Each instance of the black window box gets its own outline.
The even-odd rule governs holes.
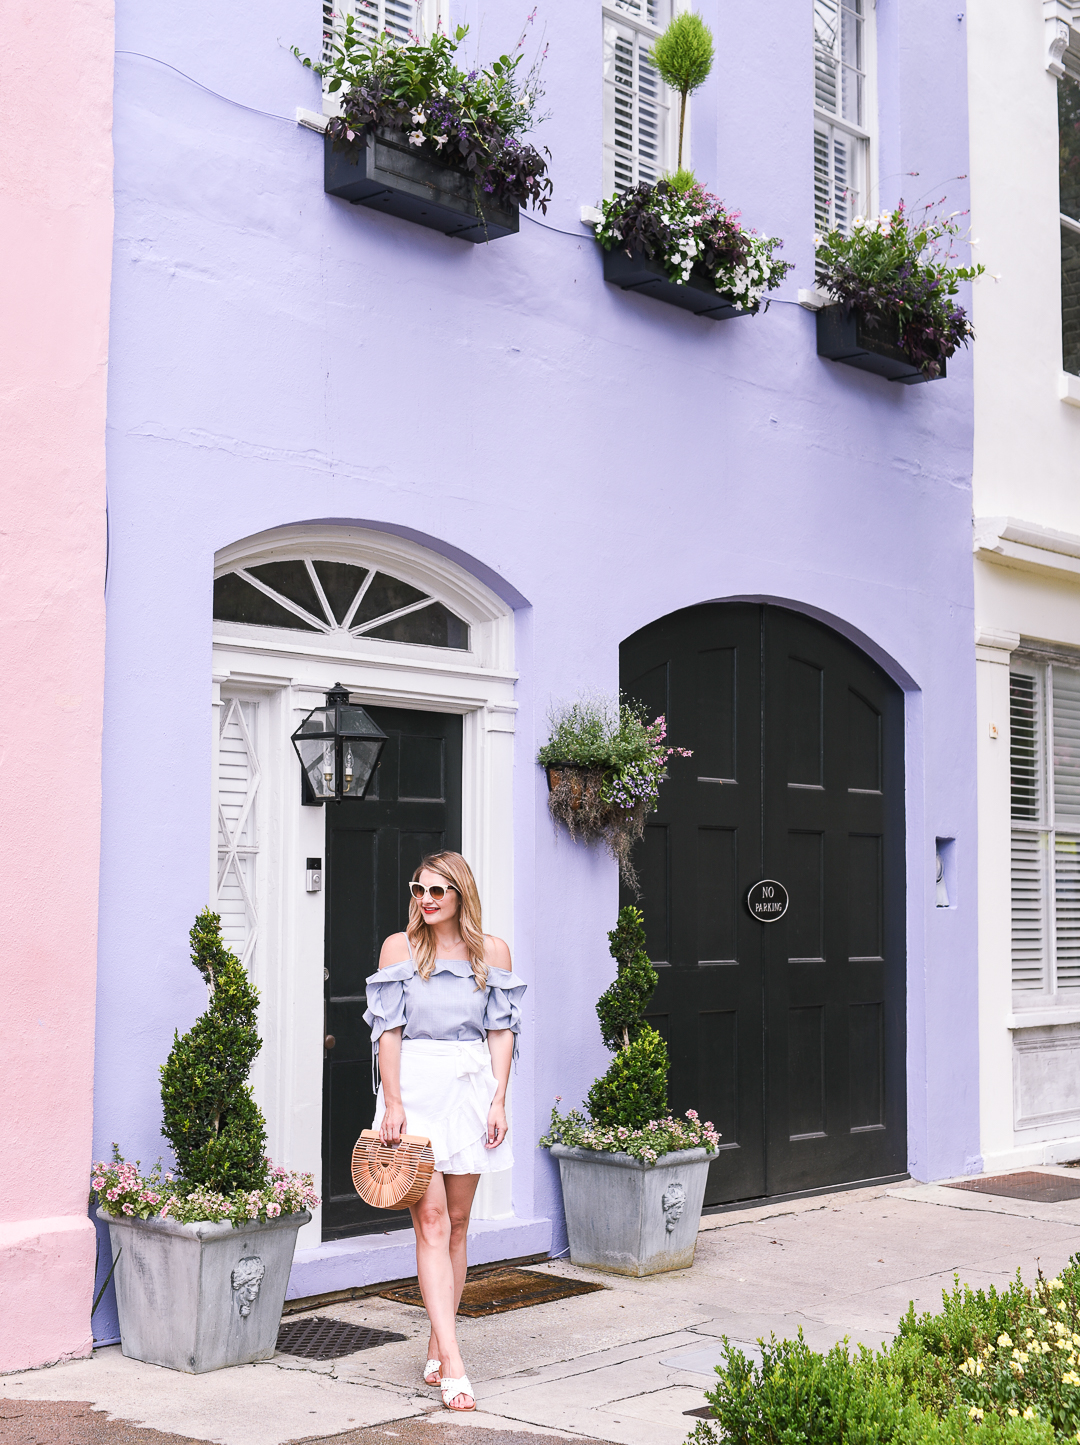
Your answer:
[[[944,359],[940,364],[940,378],[929,378],[911,360],[892,338],[895,334],[892,323],[876,318],[868,318],[854,310],[838,304],[821,308],[817,313],[817,355],[876,374],[890,381],[911,385],[945,377],[946,367]]]
[[[631,256],[623,246],[609,251],[603,250],[603,274],[605,280],[624,289],[646,295],[716,321],[756,314],[758,306],[743,310],[728,296],[719,292],[706,280],[694,274],[684,283],[671,283],[663,265],[637,251]]]
[[[475,183],[465,172],[440,162],[410,146],[401,131],[379,131],[349,151],[334,148],[331,137],[324,136],[325,158],[324,188],[327,193],[470,242],[481,243],[519,232],[519,208],[506,208],[481,195],[482,207],[478,206]]]

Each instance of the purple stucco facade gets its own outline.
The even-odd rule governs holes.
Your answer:
[[[592,1005],[612,974],[604,936],[618,907],[615,865],[553,832],[536,756],[551,699],[618,687],[619,642],[650,621],[698,602],[734,597],[776,601],[826,621],[877,659],[905,691],[909,1171],[923,1180],[978,1168],[971,520],[971,358],[961,352],[941,384],[899,387],[816,357],[813,314],[795,304],[798,286],[812,286],[812,31],[758,5],[699,0],[719,43],[715,74],[693,103],[693,162],[700,178],[763,233],[781,235],[795,268],[766,315],[717,325],[604,284],[599,251],[578,212],[601,198],[601,26],[598,4],[543,0],[548,119],[539,137],[551,149],[555,199],[545,219],[522,218],[520,235],[475,247],[325,196],[321,138],[291,122],[296,106],[320,109],[318,82],[287,49],[318,50],[321,12],[313,0],[271,0],[257,10],[117,4],[116,200],[108,434],[110,530],[95,1145],[152,1160],[162,1149],[156,1070],[204,1003],[185,945],[193,914],[207,902],[212,578],[216,550],[273,527],[330,518],[411,537],[465,565],[515,608],[517,689],[514,784],[515,966],[531,983],[524,1055],[517,1082],[515,1214],[555,1221],[554,1249],[562,1248],[558,1178],[547,1155],[532,1149],[556,1095],[580,1101],[604,1059]],[[931,0],[878,0],[881,203],[936,187],[962,209],[967,144],[963,25]],[[515,41],[522,17],[515,8],[455,4],[485,58]],[[934,837],[956,838],[957,908],[934,910]]]

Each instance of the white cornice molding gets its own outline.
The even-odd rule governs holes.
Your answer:
[[[1012,652],[1016,650],[1020,642],[1020,634],[996,629],[985,628],[977,624],[975,628],[976,660],[1008,666]]]
[[[974,554],[980,560],[1012,567],[1020,570],[1050,573],[1075,579],[1080,578],[1080,536],[1009,517],[975,518],[974,529]]]
[[[1071,28],[1080,30],[1080,3],[1076,0],[1042,0],[1046,43],[1046,69],[1057,78],[1062,78],[1066,73],[1062,59],[1071,41]]]

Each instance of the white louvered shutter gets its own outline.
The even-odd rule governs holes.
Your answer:
[[[624,0],[613,8],[628,16],[626,24],[609,14],[604,16],[604,196],[629,189],[641,183],[654,183],[670,165],[671,98],[648,55],[663,22],[664,0]]]
[[[1040,827],[1043,791],[1041,704],[1040,678],[1037,673],[1013,670],[1010,675],[1010,768],[1012,828],[1011,855],[1012,939],[1012,987],[1017,995],[1043,994],[1048,986],[1049,922],[1047,915],[1049,833]]]
[[[1052,716],[1054,825],[1054,920],[1055,930],[1054,963],[1055,983],[1058,990],[1080,989],[1080,670],[1054,663],[1052,670],[1053,711]]]
[[[259,848],[258,843],[256,799],[261,777],[256,748],[258,703],[224,699],[218,744],[218,843],[217,910],[221,914],[223,939],[247,967],[254,951],[258,932],[256,873]]]
[[[334,58],[332,43],[334,34],[344,28],[346,16],[353,15],[356,29],[364,40],[373,40],[384,31],[394,38],[407,42],[411,35],[424,39],[432,33],[440,17],[440,0],[322,0],[323,28],[323,64],[330,64]],[[330,95],[324,92],[324,111],[335,114],[342,98],[340,92]]]
[[[814,0],[814,82],[815,86],[814,185],[815,227],[821,232],[835,227],[847,235],[854,217],[865,213],[869,154],[867,87],[867,0]]]

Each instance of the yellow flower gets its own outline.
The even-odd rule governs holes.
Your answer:
[[[974,1372],[977,1376],[981,1376],[984,1372],[984,1366],[981,1360],[975,1362]]]
[[[1064,1289],[1064,1283],[1059,1276],[1049,1281],[1049,1288],[1055,1290]]]
[[[1045,1316],[1047,1313],[1047,1307],[1040,1307],[1038,1313],[1039,1311],[1040,1316]]]
[[[1008,1333],[1002,1333],[997,1339],[997,1345],[1000,1347],[1011,1347],[1013,1343]]]
[[[1042,1341],[1039,1346],[1040,1352],[1047,1355],[1050,1351],[1051,1347],[1050,1343],[1046,1341]]]
[[[1064,1336],[1066,1333],[1066,1327],[1059,1321],[1054,1323],[1054,1331],[1060,1336]]]
[[[972,1405],[969,1410],[969,1418],[981,1420],[984,1418],[984,1412],[982,1409]]]
[[[1030,1406],[1024,1410],[1022,1418],[1028,1420],[1033,1420],[1037,1418],[1034,1410]]]
[[[1015,1418],[1019,1416],[1019,1412],[1015,1407],[1010,1407],[1007,1412],[1009,1416]]]
[[[1024,1333],[1027,1338],[1032,1338],[1034,1335],[1034,1331],[1031,1327],[1026,1328]]]

